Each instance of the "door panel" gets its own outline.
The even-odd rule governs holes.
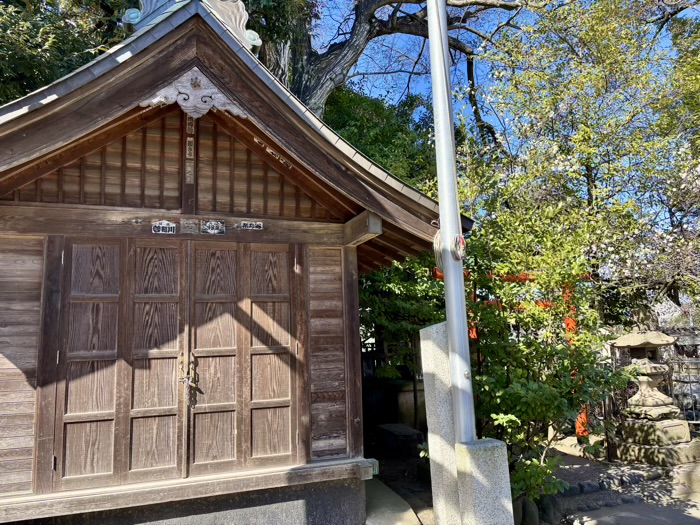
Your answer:
[[[242,454],[238,437],[241,433],[237,389],[238,362],[237,327],[237,245],[233,243],[194,242],[191,246],[190,259],[190,283],[194,289],[191,295],[190,315],[193,320],[191,337],[192,361],[196,376],[196,388],[192,389],[190,444],[190,474],[195,475],[211,472],[233,471],[240,468]]]
[[[123,258],[123,241],[116,240],[98,243],[68,242],[64,256],[67,266],[63,309],[65,321],[62,328],[62,343],[58,361],[60,379],[57,390],[56,425],[56,452],[57,460],[54,486],[57,490],[118,483],[118,472],[114,467],[120,451],[115,446],[114,432],[117,415],[118,336],[120,317],[121,262]]]
[[[249,309],[241,317],[241,323],[248,332],[246,359],[245,395],[247,419],[250,423],[246,446],[249,456],[246,463],[251,468],[262,466],[294,463],[296,458],[296,406],[292,401],[295,390],[296,347],[293,317],[294,306],[291,302],[291,288],[293,272],[293,259],[289,245],[251,245],[243,257],[249,257],[249,272],[242,276],[250,293],[250,300],[245,306]]]
[[[185,269],[186,255],[183,243],[179,241],[138,240],[131,243],[129,268],[133,275],[127,308],[133,315],[131,326],[131,397],[129,411],[129,482],[176,477],[181,475],[183,450],[183,426],[181,422],[185,409],[179,381],[178,360],[184,363],[187,359],[185,346],[186,314],[185,308],[186,292]]]
[[[297,311],[292,299],[295,282],[293,246],[156,239],[118,239],[95,242],[67,239],[57,395],[55,453],[58,459],[53,488],[61,490],[164,479],[296,463],[297,454],[296,361]]]

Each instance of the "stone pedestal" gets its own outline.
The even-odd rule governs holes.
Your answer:
[[[424,377],[434,514],[436,525],[510,525],[514,522],[505,444],[496,440],[487,439],[468,444],[455,444],[453,404],[452,400],[446,322],[421,329],[421,354]]]
[[[629,400],[629,406],[625,413],[628,419],[621,426],[622,441],[618,444],[617,449],[619,459],[632,462],[638,462],[662,466],[670,466],[700,460],[700,442],[691,442],[688,422],[676,418],[680,415],[680,409],[673,405],[673,400],[657,390],[657,386],[668,371],[668,366],[651,362],[645,358],[634,363],[640,375],[636,381],[640,388],[638,393]]]
[[[696,441],[691,442],[662,446],[643,445],[632,443],[622,443],[618,444],[617,449],[618,458],[623,461],[635,463],[642,463],[659,466],[673,466],[700,461],[700,442]]]
[[[483,439],[474,443],[466,444],[460,443],[456,444],[456,450],[459,492],[461,511],[461,525],[512,525],[514,521],[507,458],[507,451],[505,443],[492,439]]]
[[[621,429],[622,437],[624,442],[656,446],[663,446],[689,442],[691,438],[688,422],[681,420],[674,419],[662,421],[628,420],[621,425]]]
[[[435,520],[437,525],[458,525],[460,521],[459,498],[457,476],[453,407],[450,385],[449,358],[446,323],[441,323],[421,330],[421,359],[423,368],[424,388],[426,407],[430,461],[431,482]]]

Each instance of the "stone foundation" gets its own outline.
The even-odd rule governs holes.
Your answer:
[[[623,441],[628,443],[632,443],[661,446],[689,442],[691,437],[687,421],[673,419],[660,421],[629,420],[620,425]]]
[[[169,503],[76,515],[72,515],[21,522],[27,525],[227,525],[364,525],[366,517],[365,485],[363,480],[349,479],[240,493],[201,499],[175,501]]]
[[[700,441],[690,441],[692,442],[663,446],[642,445],[630,443],[618,443],[617,448],[617,453],[618,459],[628,462],[641,463],[660,466],[674,466],[686,463],[700,461]]]

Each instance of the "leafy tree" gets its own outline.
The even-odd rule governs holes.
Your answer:
[[[377,371],[379,377],[400,378],[399,367],[404,366],[413,375],[420,370],[418,355],[418,334],[420,329],[433,324],[444,321],[444,287],[441,281],[434,279],[432,275],[433,258],[430,253],[421,257],[408,259],[402,263],[396,262],[390,266],[361,277],[360,282],[360,297],[362,334],[365,340],[373,338],[379,347],[386,345],[386,349],[391,356],[391,361],[381,366]]]
[[[406,98],[394,105],[382,99],[370,97],[349,87],[343,87],[334,91],[329,97],[323,121],[375,162],[383,166],[395,176],[411,184],[419,184],[427,179],[433,179],[435,175],[434,149],[430,140],[430,108],[427,108],[423,97],[414,95]],[[420,113],[418,120],[413,116]]]
[[[510,156],[500,165],[504,185],[521,171],[539,179],[540,187],[533,200],[564,203],[586,211],[580,221],[596,225],[598,235],[587,246],[593,281],[601,290],[597,297],[616,295],[634,304],[650,290],[661,296],[678,286],[680,273],[693,277],[698,273],[689,260],[694,249],[684,237],[673,235],[673,207],[667,205],[678,174],[678,160],[685,138],[678,134],[662,132],[661,106],[672,95],[670,56],[656,36],[658,29],[639,16],[638,5],[621,0],[607,0],[599,2],[579,1],[544,10],[518,33],[502,34],[489,57],[494,65],[490,95],[494,110],[503,117],[502,139]]]
[[[508,445],[513,492],[535,498],[562,488],[553,475],[556,464],[548,457],[551,443],[548,427],[560,431],[570,425],[583,405],[598,403],[609,393],[625,384],[626,377],[612,371],[601,357],[608,322],[630,321],[630,310],[648,301],[647,290],[666,293],[670,282],[677,281],[681,246],[666,215],[660,212],[660,194],[668,196],[679,157],[677,153],[683,137],[661,132],[661,104],[670,93],[671,60],[656,38],[657,29],[630,3],[620,0],[570,2],[545,6],[531,16],[519,31],[500,33],[484,57],[492,63],[491,86],[483,96],[498,124],[500,151],[483,150],[475,137],[463,143],[460,149],[460,196],[478,223],[467,241],[469,316],[479,335],[472,349],[479,434],[503,439]]]
[[[117,42],[123,39],[125,35],[118,21],[125,8],[125,3],[120,0],[82,3],[56,0],[42,1],[30,0],[0,2],[0,103],[8,102],[44,86],[88,62]]]
[[[565,200],[558,202],[537,200],[541,182],[526,172],[512,178],[497,191],[491,191],[497,172],[490,175],[483,173],[469,182],[485,190],[481,219],[467,241],[468,311],[478,337],[471,347],[479,435],[504,440],[508,448],[513,496],[524,495],[533,499],[562,490],[563,484],[553,476],[557,463],[549,454],[552,443],[570,426],[583,406],[598,404],[608,394],[625,383],[626,378],[614,372],[601,357],[604,339],[600,317],[594,305],[598,290],[588,278],[592,267],[587,248],[599,233],[595,224],[586,221],[586,211]],[[547,432],[551,426],[557,431],[553,436]]]

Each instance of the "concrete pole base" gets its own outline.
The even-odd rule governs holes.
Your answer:
[[[511,496],[506,444],[500,441],[488,438],[469,443],[459,443],[455,444],[461,521],[461,525],[513,525],[514,521]]]
[[[424,377],[434,512],[436,525],[510,525],[514,523],[511,498],[506,445],[498,440],[485,439],[466,444],[455,442],[453,402],[451,388],[448,343],[446,324],[440,323],[421,330],[421,348]]]

